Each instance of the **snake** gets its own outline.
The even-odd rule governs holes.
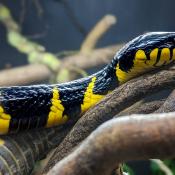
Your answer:
[[[60,135],[58,139],[55,135],[63,129],[67,129],[63,126],[71,121],[76,121],[84,113],[96,104],[109,93],[119,86],[131,79],[139,76],[145,73],[172,63],[175,61],[175,32],[150,32],[139,36],[129,42],[117,52],[111,62],[98,72],[87,77],[65,83],[48,85],[49,84],[22,86],[0,87],[0,134],[2,135],[0,138],[0,174],[5,175],[17,175],[30,174],[35,164],[35,161],[39,160],[45,156],[59,141],[61,137]],[[62,128],[54,128],[54,126],[62,126]],[[25,132],[25,130],[31,130],[31,132]]]

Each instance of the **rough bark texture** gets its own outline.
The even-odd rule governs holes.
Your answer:
[[[152,113],[157,110],[164,104],[165,100],[161,99],[163,100],[156,100],[148,102],[146,102],[140,101],[131,106],[132,107],[127,108],[119,113],[118,114],[117,116],[123,116],[133,114],[147,114]]]
[[[113,119],[107,122],[101,126],[95,131],[71,154],[58,163],[48,174],[49,175],[101,175],[99,174],[108,175],[111,171],[111,169],[115,168],[117,162],[132,160],[144,159],[153,158],[164,158],[171,157],[175,156],[175,136],[175,113],[171,113],[167,114],[162,114],[135,115],[131,117],[125,117],[121,118]]]
[[[172,91],[172,92],[164,103],[155,113],[158,113],[171,112],[175,111],[175,90]]]
[[[0,174],[9,175],[7,174],[19,175],[23,175],[31,174],[32,171],[36,163],[36,161],[38,161],[42,159],[47,155],[49,151],[56,147],[68,133],[72,126],[71,125],[66,127],[45,128],[37,130],[34,130],[23,132],[16,134],[0,136],[0,143],[1,141],[0,148]]]
[[[167,70],[163,70],[157,73],[153,73],[145,75],[139,78],[132,80],[117,88],[112,93],[108,95],[94,107],[89,110],[75,125],[71,131],[57,148],[44,170],[44,172],[48,172],[49,169],[53,167],[56,163],[70,153],[72,149],[76,146],[82,141],[94,130],[101,124],[110,119],[115,115],[126,108],[130,106],[147,95],[158,91],[162,89],[166,89],[170,87],[175,87],[175,79],[174,81],[175,72],[172,67]]]

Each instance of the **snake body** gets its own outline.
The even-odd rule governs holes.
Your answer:
[[[159,67],[172,63],[175,59],[175,32],[155,32],[142,35],[134,39],[127,44],[118,52],[116,54],[110,63],[100,71],[88,77],[63,84],[47,85],[21,86],[0,88],[0,134],[7,134],[0,137],[0,175],[17,175],[30,174],[36,161],[44,157],[50,149],[60,142],[61,136],[58,139],[55,135],[66,129],[65,124],[59,128],[48,128],[50,127],[67,123],[72,120],[76,121],[79,116],[86,111],[116,87],[132,78]],[[7,135],[10,133],[14,133],[32,128],[42,128],[30,132],[20,132],[19,134]],[[41,129],[45,127],[49,129]]]
[[[172,63],[175,59],[175,32],[154,32],[142,35],[134,39],[127,44],[118,52],[107,66],[98,72],[88,77],[63,84],[47,85],[20,86],[0,88],[0,134],[15,133],[19,131],[35,128],[57,126],[65,123],[70,120],[74,120],[83,113],[93,106],[108,93],[121,84],[132,78],[158,67]]]

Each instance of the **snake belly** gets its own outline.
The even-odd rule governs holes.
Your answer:
[[[15,133],[24,130],[43,127],[51,127],[64,124],[70,120],[74,120],[83,113],[93,106],[107,94],[119,85],[124,83],[134,77],[136,77],[146,72],[171,63],[175,60],[175,32],[154,32],[150,33],[144,34],[134,39],[128,43],[118,52],[116,54],[110,63],[104,68],[98,72],[86,78],[80,79],[70,82],[61,84],[47,85],[20,86],[4,87],[0,88],[0,134]]]

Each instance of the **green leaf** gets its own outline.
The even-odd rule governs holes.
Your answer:
[[[134,175],[134,172],[131,167],[130,168],[127,164],[123,164],[123,168],[122,166],[123,172],[129,173],[129,175]]]

